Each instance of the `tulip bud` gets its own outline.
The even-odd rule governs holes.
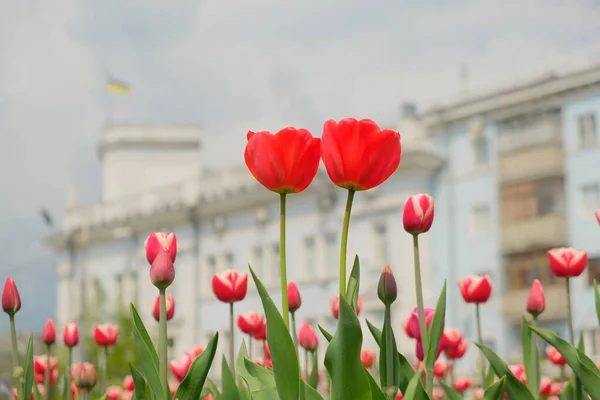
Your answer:
[[[434,216],[434,206],[433,199],[428,194],[418,194],[410,197],[406,201],[403,213],[403,223],[405,231],[411,234],[419,234],[429,231],[432,225]]]
[[[168,253],[172,263],[175,262],[177,251],[177,243],[175,233],[153,232],[148,237],[145,242],[146,256],[149,264],[153,264],[154,260],[161,251],[165,251]]]
[[[19,293],[15,283],[12,278],[8,277],[6,279],[2,294],[2,305],[3,311],[12,316],[21,309],[21,302]]]
[[[380,277],[377,292],[379,298],[384,305],[387,306],[391,305],[397,298],[397,285],[392,271],[389,265],[386,265]]]
[[[96,374],[94,365],[90,363],[80,362],[76,364],[72,370],[73,375],[73,379],[75,383],[78,388],[83,389],[90,390],[95,386],[96,382]]]
[[[304,322],[301,327],[298,333],[298,342],[301,347],[308,351],[315,351],[318,346],[318,339],[314,330],[308,323]]]
[[[297,285],[293,282],[289,282],[288,287],[288,300],[289,310],[292,314],[293,313],[298,309],[300,308],[301,304],[301,298]]]
[[[48,319],[44,327],[42,334],[42,341],[47,345],[51,345],[55,343],[56,339],[56,329],[54,323],[51,319]]]
[[[79,340],[79,334],[77,324],[72,322],[67,324],[64,329],[63,340],[65,346],[69,347],[73,347],[77,345]]]
[[[175,277],[175,271],[173,263],[170,256],[168,252],[162,249],[154,259],[151,266],[150,271],[150,277],[153,285],[160,289],[165,289],[172,284]]]
[[[535,318],[543,312],[545,308],[545,298],[544,294],[543,287],[540,281],[536,279],[533,283],[530,291],[527,303],[527,311]]]
[[[375,352],[371,351],[372,350],[363,349],[360,354],[360,358],[361,362],[366,369],[368,369],[372,367],[374,363],[375,359]]]
[[[129,391],[133,391],[135,387],[134,386],[134,381],[132,375],[127,375],[124,379],[123,383],[122,385],[124,390]]]

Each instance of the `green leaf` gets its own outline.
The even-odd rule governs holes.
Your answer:
[[[360,278],[360,264],[358,255],[356,255],[354,261],[352,270],[349,279],[347,286],[346,295],[352,310],[356,313],[359,292]]]
[[[35,384],[33,387],[34,395],[35,400],[43,400],[44,398],[41,393],[39,389],[39,385]],[[50,387],[49,389],[51,389]]]
[[[595,307],[597,319],[599,324],[600,324],[600,291],[596,280],[594,280],[594,289],[595,303]]]
[[[421,400],[430,400],[426,393],[421,383],[421,369],[418,369],[410,380],[406,390],[402,392],[404,399]]]
[[[410,380],[414,376],[415,372],[411,365],[401,353],[396,350],[396,356],[394,362],[395,384],[403,394],[406,389]],[[380,346],[382,333],[370,321],[366,320],[367,325],[378,346]],[[394,346],[396,342],[392,331]],[[380,357],[380,363],[381,361],[381,355]]]
[[[221,394],[216,385],[212,380],[208,379],[207,379],[205,384],[207,389],[213,397],[214,400],[218,400],[221,398]]]
[[[561,338],[554,332],[546,329],[534,327],[529,328],[551,345],[554,346],[565,359],[576,377],[580,380],[583,386],[590,396],[595,399],[600,397],[600,372],[594,362],[590,359],[582,352]]]
[[[388,350],[392,352],[392,363],[394,361],[397,350],[393,333],[391,330],[391,321],[389,309],[387,307],[384,316],[384,322],[380,341],[379,366],[380,383],[382,388],[387,388],[391,386],[398,386],[395,383],[395,373],[394,364],[392,364],[392,381],[388,383],[387,374],[388,370],[387,365],[387,354]],[[388,331],[392,333],[391,349],[387,349],[387,340],[386,336]]]
[[[129,364],[131,373],[134,383],[134,391],[132,397],[133,399],[142,400],[146,399],[146,382],[141,372],[130,363]]]
[[[222,369],[221,373],[222,383],[222,391],[221,395],[224,400],[239,400],[239,394],[237,386],[234,378],[227,362],[225,355],[223,355],[222,360]]]
[[[25,399],[28,399],[32,391],[33,386],[34,382],[33,359],[33,335],[30,335],[26,352],[24,360],[24,388],[23,395]]]
[[[344,297],[340,295],[339,318],[336,332],[329,344],[326,351],[325,360],[325,366],[330,373],[332,378],[333,399],[338,400],[346,400],[350,399],[357,400],[371,400],[371,395],[369,382],[364,369],[360,360],[360,356],[362,345],[362,333],[360,324],[355,312],[351,308]],[[293,397],[283,397],[287,399]]]
[[[463,396],[459,393],[453,388],[451,387],[443,381],[440,381],[442,387],[445,393],[448,400],[463,400]]]
[[[311,387],[316,389],[318,384],[319,379],[318,368],[319,370],[318,359],[318,351],[315,349],[311,354],[312,359],[312,363],[311,372],[307,382]]]
[[[218,331],[211,339],[205,349],[204,352],[193,361],[185,378],[180,384],[174,397],[179,399],[196,400],[200,398],[201,393],[216,352],[218,341]]]
[[[241,400],[250,400],[250,395],[248,391],[245,387],[244,385],[244,381],[241,379],[239,379],[238,384],[238,391],[240,399]],[[219,400],[220,396],[216,398],[213,394],[214,400]]]
[[[536,337],[532,337],[532,333],[527,322],[523,316],[522,321],[522,347],[525,372],[527,377],[527,386],[532,394],[539,392],[540,378],[540,372],[539,357],[536,343],[535,345]]]
[[[428,330],[427,340],[428,344],[428,349],[425,360],[425,365],[428,370],[432,370],[436,361],[437,357],[439,344],[443,333],[444,328],[446,305],[446,281],[444,281],[443,287],[437,302],[435,313]]]
[[[483,353],[489,362],[491,367],[499,378],[506,376],[506,382],[505,389],[511,399],[528,400],[534,400],[534,397],[525,384],[524,384],[515,377],[508,367],[500,357],[485,345],[477,343],[475,343]]]
[[[133,303],[130,306],[130,310],[133,323],[133,334],[140,361],[152,393],[155,398],[160,399],[164,399],[165,388],[162,386],[159,373],[159,366],[158,357],[153,343]]]
[[[377,384],[377,383],[371,374],[365,369],[365,373],[369,381],[369,384],[371,392],[371,399],[374,400],[386,400],[386,397],[382,390]],[[394,398],[393,396],[394,399],[397,393],[397,388],[395,388],[396,393],[394,393]]]
[[[63,388],[62,399],[65,400],[70,400],[71,396],[71,388],[69,376],[70,374],[70,365],[69,367],[66,374],[64,374],[63,381]]]
[[[280,397],[286,399],[298,399],[300,391],[300,376],[299,365],[295,345],[288,329],[279,311],[273,302],[264,286],[254,273],[253,269],[249,266],[250,271],[260,296],[267,321],[267,339],[271,352],[271,357],[273,365],[273,373],[278,392]]]
[[[304,400],[323,400],[323,397],[318,393],[316,389],[313,388],[309,385],[306,382],[302,381],[302,388],[304,396]]]
[[[236,361],[236,368],[239,374],[248,385],[252,400],[278,400],[279,398],[277,392],[274,378],[271,372],[247,359],[248,354],[247,353],[245,342],[243,342]]]
[[[485,392],[483,400],[503,400],[504,398],[505,387],[506,381],[506,377],[502,377],[499,381],[489,386]]]
[[[318,325],[318,327],[321,332],[327,341],[330,342],[332,340],[333,336],[328,332],[320,325]]]
[[[488,368],[487,375],[486,373],[485,380],[485,384],[484,388],[489,388],[494,382],[495,374],[493,368]]]

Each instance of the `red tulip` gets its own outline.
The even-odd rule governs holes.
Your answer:
[[[20,310],[21,306],[21,301],[20,297],[19,292],[13,279],[7,276],[5,283],[2,293],[2,305],[3,311],[10,315],[13,315]]]
[[[423,361],[424,357],[424,351],[422,342],[418,339],[416,342],[416,348],[415,352],[418,359],[418,360]],[[438,350],[436,356],[436,361],[444,349],[445,347],[445,343],[444,345],[443,340],[440,340],[440,342],[438,346]]]
[[[189,353],[188,353],[192,359],[192,361],[194,360],[204,352],[205,348],[201,346],[195,345]]]
[[[443,389],[439,387],[434,387],[432,393],[432,400],[441,400],[445,398],[445,393]]]
[[[338,319],[339,315],[339,296],[338,294],[331,302],[331,307],[332,313],[335,319]],[[361,296],[358,296],[357,303],[357,307],[356,312],[359,316],[362,309],[363,304],[363,300]]]
[[[180,382],[184,379],[193,361],[190,355],[186,354],[179,359],[169,362],[169,367],[174,377]]]
[[[135,387],[133,378],[131,375],[127,375],[124,379],[122,385],[124,390],[129,391],[133,391]]]
[[[72,400],[76,400],[79,398],[80,390],[75,384],[72,380],[73,379],[71,376],[71,398]],[[75,365],[72,366],[75,367]]]
[[[59,373],[58,368],[51,368],[50,371],[49,375],[49,379],[50,383],[55,383],[57,382]],[[37,383],[43,384],[45,379],[45,374],[43,373],[34,373],[34,378]]]
[[[395,400],[403,400],[403,395],[401,391],[399,389],[398,392],[395,398]]]
[[[409,336],[417,340],[421,340],[420,324],[418,309],[414,307],[414,309],[410,316],[408,324],[408,328],[407,328],[410,332]],[[425,314],[426,329],[428,330],[436,311],[430,308],[425,308],[424,312]]]
[[[247,167],[257,181],[268,189],[277,193],[296,193],[301,192],[307,188],[314,178],[318,169],[321,153],[320,145],[321,140],[312,136],[310,132],[304,129],[289,127],[281,130],[275,134],[267,132],[247,132],[247,141],[244,156]]]
[[[562,366],[567,364],[566,360],[565,359],[559,351],[555,348],[549,345],[546,349],[546,354],[549,361],[553,364],[558,366]]]
[[[169,252],[165,250],[160,250],[152,262],[150,270],[150,277],[153,285],[160,289],[165,289],[172,284],[175,278],[175,269]]]
[[[489,276],[467,276],[461,281],[459,281],[459,287],[464,301],[468,303],[483,303],[487,302],[491,295],[492,289],[492,284]]]
[[[118,338],[119,330],[117,326],[110,324],[99,324],[94,327],[93,333],[94,339],[97,345],[105,347],[112,346],[116,344]]]
[[[465,354],[467,349],[467,344],[464,340],[460,342],[458,346],[454,348],[450,348],[446,347],[444,350],[445,356],[449,359],[458,359],[462,358]]]
[[[530,291],[527,303],[526,309],[532,316],[536,317],[544,311],[545,307],[545,298],[544,294],[543,287],[540,281],[536,279],[533,283]]]
[[[264,317],[260,314],[255,312],[250,312],[246,314],[242,314],[238,315],[237,324],[240,330],[245,334],[252,335],[260,330],[264,321]]]
[[[133,391],[125,390],[121,392],[121,400],[132,400],[133,398]]]
[[[387,129],[381,130],[376,123],[368,119],[358,120],[350,118],[337,122],[330,120],[325,123],[322,138],[322,158],[329,176],[333,183],[343,188],[355,191],[366,190],[373,188],[381,184],[391,176],[399,166],[401,155],[400,133]]]
[[[480,399],[484,398],[484,394],[485,395],[484,389],[480,388],[475,388],[473,392],[473,399]]]
[[[169,387],[171,394],[172,397],[174,397],[178,389],[179,385],[172,382],[169,382]]]
[[[48,366],[52,370],[57,369],[58,361],[56,357],[49,357],[46,355],[42,355],[33,357],[34,371],[37,375],[38,374],[44,375]]]
[[[266,319],[263,318],[260,325],[258,330],[252,334],[253,338],[257,340],[266,340],[267,330]]]
[[[385,265],[379,280],[377,290],[377,295],[380,300],[384,305],[389,306],[396,300],[397,296],[397,284],[392,270],[389,265]]]
[[[318,345],[318,340],[315,332],[312,326],[305,322],[301,326],[298,335],[298,342],[305,350],[312,351],[316,350]]]
[[[463,339],[463,334],[458,331],[458,330],[453,328],[449,328],[449,329],[444,330],[443,334],[445,338],[446,348],[447,349],[453,349],[457,348],[462,341]]]
[[[526,382],[525,367],[521,364],[518,364],[509,366],[510,370],[517,379],[524,383]]]
[[[173,295],[167,292],[166,297],[166,320],[170,320],[174,317],[175,309],[175,300]],[[158,295],[155,302],[153,310],[153,316],[156,321],[160,321],[160,295]]]
[[[363,349],[360,354],[360,360],[364,367],[368,369],[372,367],[375,360],[375,352],[371,351],[372,350]]]
[[[301,304],[301,298],[297,285],[293,282],[289,282],[288,285],[288,300],[289,310],[292,314],[293,313],[298,309],[300,308]]]
[[[560,277],[565,277],[567,278],[580,276],[583,272],[588,262],[588,257],[587,252],[570,248],[556,248],[548,251],[547,255],[550,267],[555,276]]]
[[[79,340],[79,334],[77,324],[73,322],[66,324],[63,335],[63,341],[66,347],[73,347],[77,345]]]
[[[408,316],[403,325],[403,328],[406,335],[410,338],[414,339],[413,332],[411,328],[410,321],[411,323],[412,312],[411,315]]]
[[[247,274],[232,270],[228,270],[220,274],[215,273],[212,278],[212,289],[217,298],[224,303],[231,303],[243,300],[245,298],[247,291]]]
[[[456,378],[453,384],[454,389],[460,393],[464,392],[471,387],[471,383],[469,379],[467,378]]]
[[[122,389],[118,386],[111,386],[106,389],[106,399],[109,400],[119,400],[121,397]]]
[[[90,363],[79,362],[79,363],[75,365],[73,379],[77,387],[81,389],[86,389],[88,390],[94,387],[96,383],[96,374],[94,365]]]
[[[265,358],[270,359],[271,359],[271,355],[270,348],[268,344],[268,342],[264,341],[264,352]]]
[[[547,377],[542,377],[541,380],[540,385],[539,394],[543,396],[547,396],[551,395],[552,387],[552,379]]]
[[[51,345],[55,343],[56,339],[56,329],[54,323],[51,319],[48,319],[44,327],[42,334],[42,341],[47,345]]]
[[[448,370],[448,366],[446,362],[442,360],[436,360],[434,366],[434,375],[439,378],[443,378]]]
[[[161,251],[165,251],[168,253],[172,263],[175,262],[177,251],[177,242],[175,233],[153,232],[147,237],[145,242],[146,256],[149,264],[153,264],[154,260]]]
[[[553,396],[555,396],[559,394],[562,390],[564,388],[565,384],[564,382],[553,382],[551,386],[550,394]]]
[[[426,194],[417,194],[408,198],[405,204],[403,214],[403,223],[405,231],[411,234],[419,234],[429,231],[432,225],[434,216],[434,203],[432,197]]]

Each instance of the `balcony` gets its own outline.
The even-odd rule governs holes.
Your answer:
[[[554,213],[506,222],[503,224],[501,232],[501,248],[503,253],[516,253],[528,250],[534,248],[549,248],[564,245],[567,239],[566,222],[563,214],[558,213]]]
[[[551,143],[536,147],[532,147],[514,152],[504,154],[499,157],[499,179],[502,184],[518,182],[550,177],[558,177],[564,175],[564,155],[561,145],[557,143]]]
[[[546,302],[546,306],[544,311],[539,317],[539,321],[546,321],[559,319],[563,319],[567,317],[567,303],[566,290],[564,285],[547,285],[544,287]],[[510,323],[516,324],[521,322],[521,318],[526,314],[525,306],[527,302],[530,289],[526,288],[527,289],[510,290],[504,293],[502,298],[503,316],[506,321]]]

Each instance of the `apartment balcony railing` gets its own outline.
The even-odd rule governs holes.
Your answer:
[[[501,247],[503,253],[515,253],[528,250],[534,248],[549,248],[562,245],[566,242],[567,236],[566,223],[564,214],[560,213],[555,213],[537,216],[530,218],[512,221],[503,223],[501,230]]]
[[[502,184],[551,177],[559,177],[564,175],[564,154],[560,143],[549,143],[535,147],[532,147],[515,152],[502,154],[499,158],[499,179]]]
[[[542,321],[546,321],[559,319],[563,319],[567,317],[567,300],[566,289],[564,285],[547,285],[544,287],[546,302],[546,306],[544,311],[539,318]],[[526,314],[525,307],[526,306],[530,288],[509,290],[504,293],[502,299],[503,317],[507,322],[515,324],[520,323],[522,316]]]

